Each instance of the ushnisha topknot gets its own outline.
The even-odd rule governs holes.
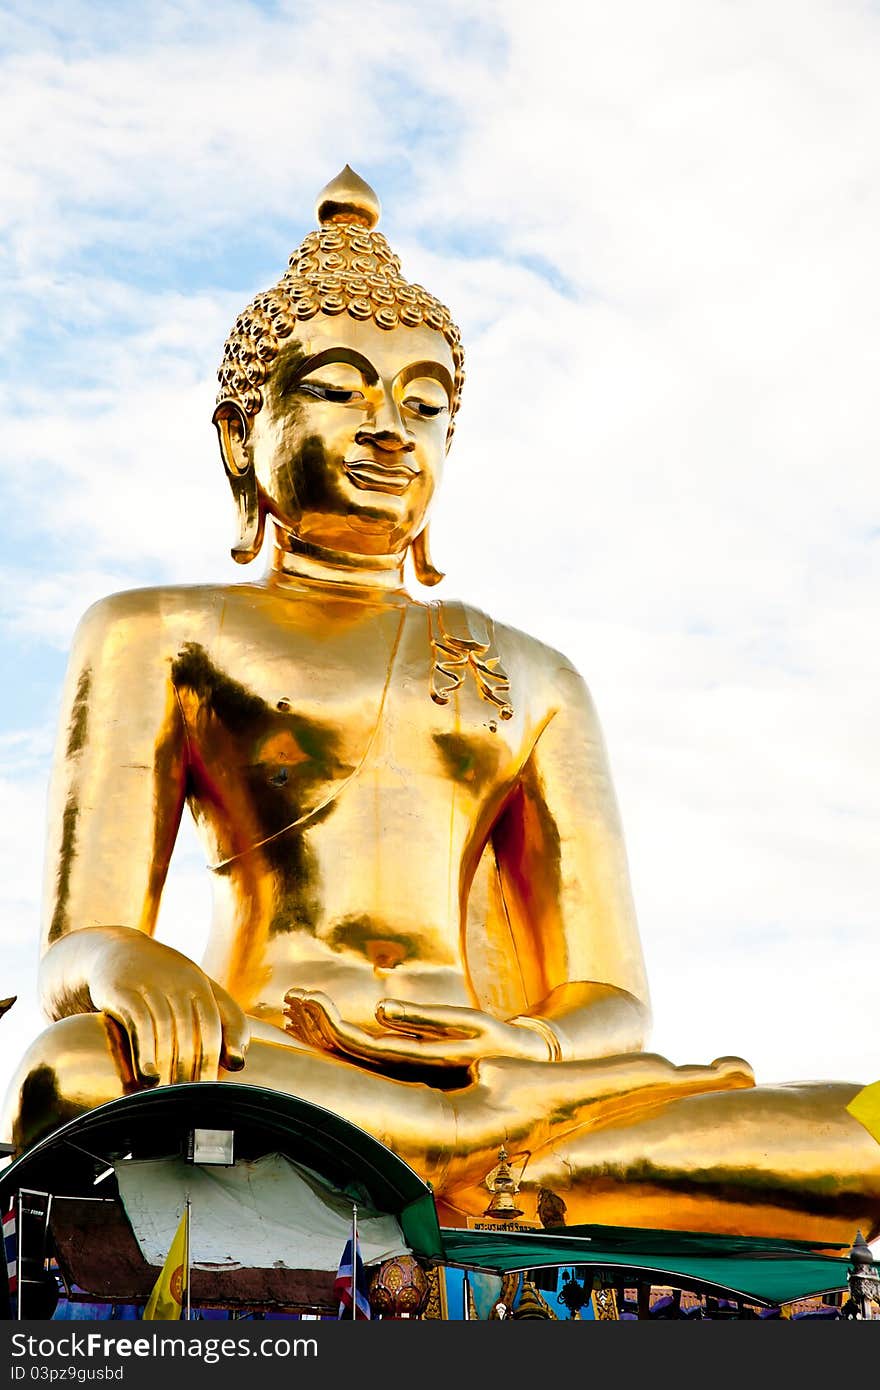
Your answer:
[[[455,366],[453,399],[450,404],[449,434],[453,430],[464,378],[464,356],[460,333],[447,308],[420,285],[408,283],[402,276],[400,261],[376,226],[381,212],[377,194],[348,166],[319,193],[316,210],[320,229],[309,233],[290,258],[288,269],[277,285],[257,296],[238,317],[227,340],[218,376],[220,383],[217,404],[234,403],[248,416],[255,416],[263,404],[261,388],[285,339],[302,323],[321,313],[332,316],[345,313],[358,320],[372,319],[379,327],[390,331],[399,325],[415,327],[424,324],[444,335],[451,349]]]

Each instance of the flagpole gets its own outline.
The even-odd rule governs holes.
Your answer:
[[[23,1242],[22,1215],[23,1210],[22,1193],[20,1189],[17,1195],[17,1222],[16,1226],[17,1246],[16,1254],[17,1274],[17,1320],[22,1320],[23,1260],[22,1254]]]
[[[186,1321],[191,1320],[191,1298],[190,1291],[191,1269],[191,1200],[187,1194],[186,1201],[185,1252],[186,1282]]]
[[[47,1194],[47,1201],[43,1236],[42,1259],[45,1268],[47,1256],[49,1233],[49,1228],[53,1198],[53,1194]]]
[[[352,1215],[352,1284],[351,1288],[352,1298],[352,1317],[355,1321],[357,1317],[357,1204],[353,1202]]]

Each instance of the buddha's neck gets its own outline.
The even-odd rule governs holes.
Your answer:
[[[405,593],[403,575],[403,557],[398,555],[367,556],[329,550],[303,541],[289,533],[276,529],[273,553],[268,576],[269,582],[302,581],[350,587],[366,592],[393,594]]]

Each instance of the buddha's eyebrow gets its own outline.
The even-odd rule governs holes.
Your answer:
[[[344,362],[358,369],[369,385],[378,383],[378,373],[368,359],[355,350],[340,345],[327,349],[307,359],[297,366],[295,379],[299,380],[324,365],[334,362]]]
[[[445,390],[451,401],[453,393],[453,381],[447,368],[441,364],[430,360],[422,360],[408,366],[400,373],[399,378],[401,385],[405,385],[410,381],[423,377],[432,377],[438,380]]]

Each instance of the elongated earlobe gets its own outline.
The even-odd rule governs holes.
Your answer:
[[[412,542],[411,549],[414,568],[417,579],[425,586],[433,586],[437,584],[445,577],[444,572],[439,571],[432,563],[429,546],[429,528],[427,524]]]
[[[236,507],[238,522],[238,537],[231,551],[232,559],[241,564],[249,563],[256,558],[262,547],[265,530],[265,510],[256,477],[245,447],[249,423],[236,403],[222,402],[215,410],[213,420],[218,433],[222,458]]]
[[[265,530],[265,512],[260,499],[258,486],[253,471],[249,469],[244,475],[229,478],[236,506],[238,521],[238,537],[231,550],[232,557],[237,563],[248,564],[257,557],[262,547]]]

